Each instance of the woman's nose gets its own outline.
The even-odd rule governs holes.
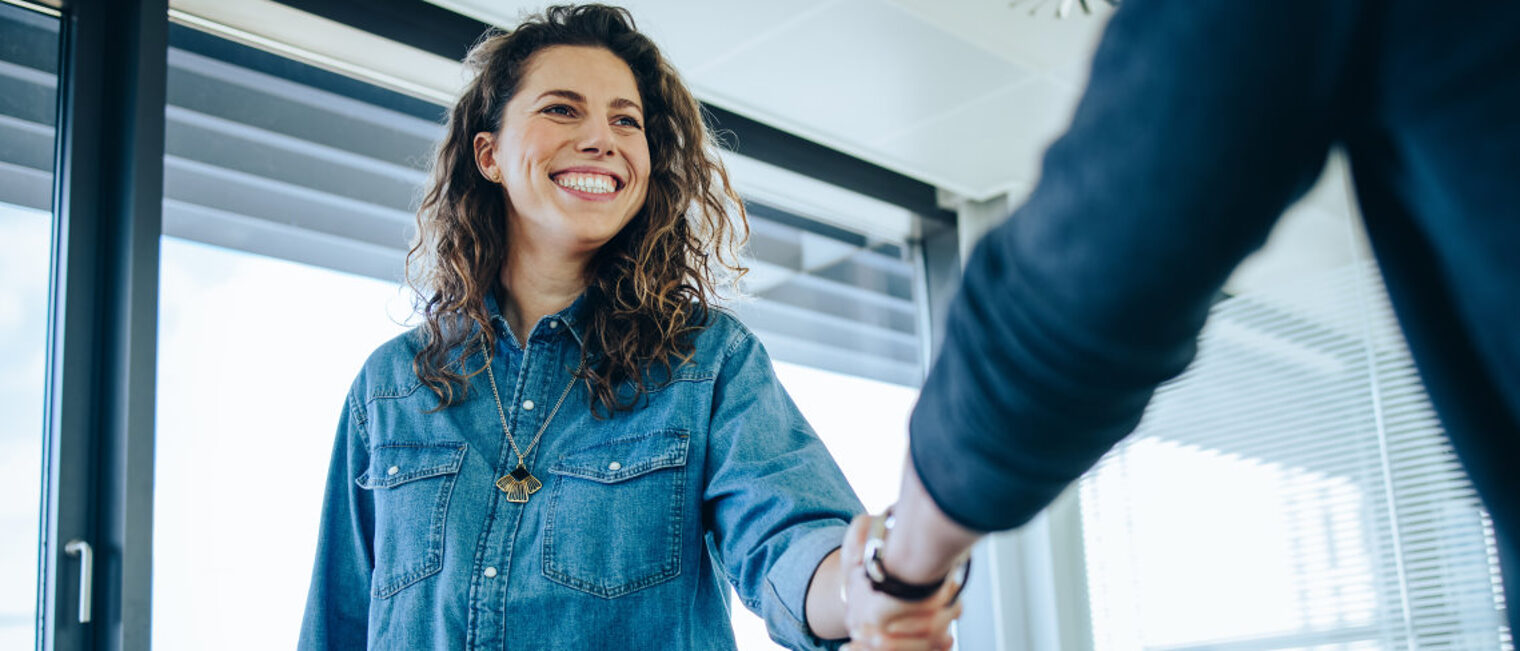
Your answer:
[[[588,120],[583,123],[579,150],[584,153],[592,153],[600,156],[612,154],[615,148],[615,140],[610,126],[603,121],[593,120]]]

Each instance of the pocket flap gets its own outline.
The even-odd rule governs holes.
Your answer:
[[[461,467],[467,445],[462,442],[441,442],[437,443],[402,443],[381,445],[371,450],[369,468],[355,481],[361,488],[372,489],[389,488],[412,481],[457,473]]]
[[[682,466],[686,463],[689,435],[682,430],[662,430],[654,432],[602,442],[567,454],[559,459],[549,470],[555,474],[571,476],[603,483],[615,483],[660,469]]]

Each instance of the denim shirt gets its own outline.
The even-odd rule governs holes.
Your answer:
[[[840,544],[849,519],[863,508],[824,446],[779,384],[763,346],[734,317],[714,309],[688,363],[648,371],[652,393],[632,411],[594,419],[584,381],[575,383],[526,461],[543,486],[524,503],[511,503],[494,483],[519,463],[505,437],[487,374],[467,378],[468,391],[462,403],[430,414],[439,401],[411,369],[423,335],[416,329],[379,347],[366,362],[346,398],[329,471],[317,555],[300,640],[301,649],[595,649],[600,648],[733,649],[727,586],[732,585],[744,605],[764,618],[772,638],[791,649],[833,646],[810,635],[804,616],[806,592],[817,564]],[[487,300],[499,341],[492,367],[509,427],[520,448],[526,448],[572,380],[584,340],[583,301],[539,321],[521,347],[491,299]],[[477,346],[460,360],[464,370],[479,369],[484,353]]]

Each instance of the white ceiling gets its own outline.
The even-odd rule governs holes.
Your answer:
[[[1055,17],[1059,2],[977,0],[625,0],[639,27],[656,41],[702,100],[908,175],[969,199],[983,199],[1005,192],[1020,198],[1036,177],[1043,148],[1065,126],[1084,80],[1091,51],[1111,9],[1094,0],[1094,13]],[[545,3],[519,0],[428,0],[436,4],[507,28]]]

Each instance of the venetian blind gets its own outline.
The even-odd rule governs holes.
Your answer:
[[[1308,282],[1229,298],[1215,306],[1191,369],[1159,390],[1136,433],[1104,458],[1080,483],[1085,552],[1095,645],[1097,649],[1511,649],[1492,527],[1454,456],[1420,383],[1374,264],[1362,260]]]

